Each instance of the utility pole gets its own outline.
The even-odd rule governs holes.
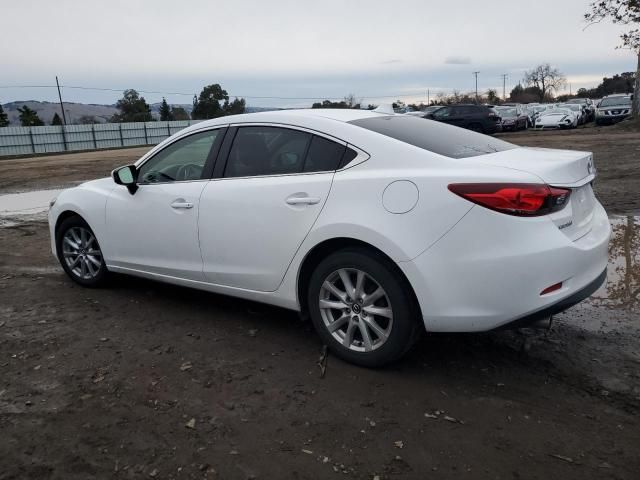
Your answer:
[[[431,90],[427,89],[427,106],[431,105],[430,104],[430,91]]]
[[[65,113],[61,96],[61,93],[58,78],[56,75],[56,82],[59,98],[60,106],[63,119],[63,124],[65,125],[67,124],[66,120],[66,116]]]
[[[571,83],[569,83],[570,95],[571,97],[572,95],[572,87]]]
[[[473,72],[473,73],[475,77],[475,89],[476,105],[478,102],[478,75],[480,72],[478,71]]]
[[[503,80],[503,101],[506,101],[506,81],[508,74],[507,75],[506,73],[501,75]]]

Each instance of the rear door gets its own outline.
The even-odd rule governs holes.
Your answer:
[[[335,171],[346,150],[346,144],[307,131],[270,125],[239,126],[229,134],[235,138],[224,146],[221,156],[228,150],[226,165],[220,164],[224,170],[216,168],[215,178],[205,186],[200,202],[199,232],[205,279],[211,283],[257,291],[273,291],[278,288],[293,257],[319,215],[328,196]]]

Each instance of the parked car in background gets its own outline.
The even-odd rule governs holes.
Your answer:
[[[569,103],[565,104],[560,104],[556,106],[556,108],[572,110],[578,117],[578,125],[582,125],[587,123],[589,115],[584,105],[576,103]]]
[[[610,95],[602,99],[596,111],[595,121],[596,125],[604,125],[616,123],[631,115],[632,103],[632,95]]]
[[[526,148],[466,130],[409,116],[350,109],[307,109],[233,115],[205,121],[181,130],[149,151],[134,164],[114,169],[112,177],[90,181],[62,192],[50,203],[49,218],[52,250],[65,271],[78,284],[92,288],[106,281],[110,273],[122,273],[271,304],[308,314],[323,343],[342,359],[368,367],[382,366],[404,355],[423,332],[475,332],[530,325],[568,308],[592,294],[605,280],[611,229],[606,212],[596,198],[591,185],[596,176],[591,152]]]
[[[533,129],[537,130],[562,129],[575,128],[578,124],[578,115],[573,110],[558,108],[557,108],[543,112],[537,119]]]
[[[527,106],[530,113],[529,113],[531,120],[531,126],[535,125],[535,120],[539,117],[541,113],[542,113],[548,110],[547,105],[543,104],[535,104]]]
[[[502,131],[510,130],[514,131],[527,129],[529,125],[529,117],[522,106],[519,105],[515,106],[497,106],[495,109],[501,118]]]
[[[425,117],[430,119],[482,133],[491,134],[501,130],[501,119],[497,111],[493,108],[482,105],[464,104],[462,105],[454,105],[442,107],[429,114]]]
[[[586,121],[589,122],[594,120],[595,116],[595,107],[591,99],[587,98],[576,98],[574,99],[570,99],[565,103],[572,104],[579,104],[584,106],[587,113],[587,117]]]
[[[414,116],[422,118],[427,118],[427,115],[443,107],[441,105],[437,105],[435,106],[429,106],[420,111],[416,111],[406,112],[405,115]]]

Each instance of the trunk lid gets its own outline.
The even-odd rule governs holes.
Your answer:
[[[558,228],[573,241],[577,240],[590,232],[595,209],[597,202],[591,184],[596,175],[592,153],[588,152],[525,147],[481,156],[471,157],[463,160],[480,164],[503,167],[532,173],[541,179],[546,184],[556,187],[571,188],[571,193],[568,204],[561,210],[549,215]]]
[[[462,160],[475,163],[503,167],[528,172],[537,176],[546,183],[553,186],[580,186],[590,182],[595,177],[595,171],[592,153],[588,152],[538,148],[521,147],[523,148],[512,149],[485,155],[471,157]]]

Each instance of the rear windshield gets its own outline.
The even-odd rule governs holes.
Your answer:
[[[434,153],[457,159],[483,155],[517,148],[516,145],[485,135],[461,128],[430,120],[415,117],[396,115],[398,116],[383,116],[354,120],[349,123],[390,137]]]

